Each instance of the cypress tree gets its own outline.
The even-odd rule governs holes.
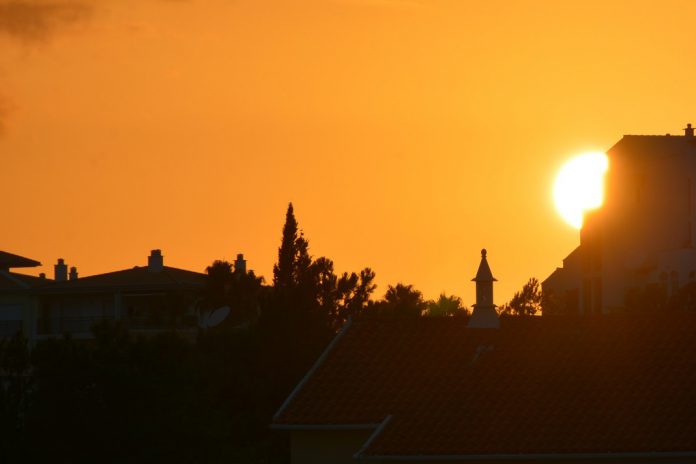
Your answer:
[[[289,203],[286,214],[286,220],[283,229],[281,245],[278,251],[278,261],[274,266],[273,272],[274,274],[273,284],[276,289],[291,287],[294,282],[295,257],[297,253],[298,227],[297,221],[294,215],[293,203]]]

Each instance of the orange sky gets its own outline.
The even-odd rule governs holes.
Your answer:
[[[376,271],[381,297],[388,283],[410,282],[431,298],[444,291],[462,296],[468,306],[475,299],[472,284],[482,246],[489,249],[489,262],[497,278],[496,303],[503,303],[532,275],[544,279],[578,243],[578,233],[563,222],[554,209],[550,192],[554,175],[566,159],[585,150],[607,149],[625,133],[679,133],[687,121],[696,122],[695,1],[488,2],[397,0],[198,0],[39,1],[0,0],[0,192],[3,198],[0,249],[40,260],[49,274],[58,256],[86,275],[145,264],[150,248],[162,248],[166,264],[202,271],[213,259],[232,259],[238,251],[246,254],[250,267],[271,280],[287,202],[292,201],[314,255],[334,258],[338,272],[370,266]]]

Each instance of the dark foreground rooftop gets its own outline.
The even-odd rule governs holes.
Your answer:
[[[693,453],[696,447],[696,314],[662,314],[654,315],[621,315],[583,319],[554,317],[503,320],[500,329],[468,329],[464,320],[445,318],[362,318],[351,322],[276,415],[274,428],[374,427],[375,431],[358,457],[436,456],[569,455],[620,453]]]

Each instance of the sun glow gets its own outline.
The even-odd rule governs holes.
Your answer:
[[[582,227],[584,212],[601,206],[603,201],[604,187],[604,175],[608,168],[608,159],[605,153],[599,152],[589,152],[573,158],[564,164],[557,176],[554,184],[553,193],[555,205],[562,218],[569,224],[578,229]]]

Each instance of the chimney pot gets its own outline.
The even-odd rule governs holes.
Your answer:
[[[148,272],[161,272],[163,269],[163,257],[160,249],[153,249],[148,259]]]
[[[68,268],[64,261],[61,257],[54,266],[54,280],[59,282],[67,280],[68,272]]]
[[[686,138],[687,137],[694,137],[694,129],[690,123],[689,123],[685,129],[684,129]]]
[[[69,279],[70,280],[76,280],[78,279],[78,275],[77,268],[74,266],[70,268]]]
[[[243,273],[245,274],[247,272],[246,261],[243,254],[239,253],[237,256],[235,263],[235,272],[238,273]]]

